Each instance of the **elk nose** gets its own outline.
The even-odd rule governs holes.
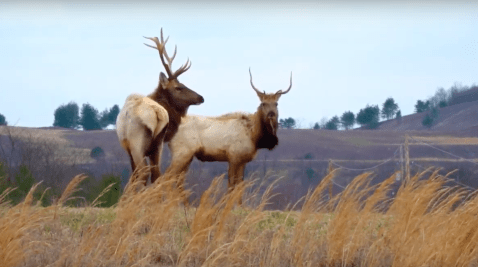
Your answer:
[[[199,103],[204,103],[204,98],[201,96],[199,96]]]
[[[271,118],[275,118],[276,114],[274,113],[276,112],[270,111],[267,116],[267,117],[273,119]]]

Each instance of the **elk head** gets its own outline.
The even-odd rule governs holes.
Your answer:
[[[252,74],[249,68],[250,76],[250,82],[252,87],[256,92],[261,102],[260,106],[258,108],[258,113],[263,124],[266,128],[269,133],[275,136],[277,131],[278,125],[278,119],[279,115],[278,110],[278,101],[281,95],[289,92],[292,86],[292,73],[291,71],[290,84],[289,88],[285,91],[280,90],[275,93],[269,94],[265,93],[265,91],[261,92],[254,86],[252,79]]]
[[[157,47],[146,44],[144,45],[158,50],[161,61],[166,71],[167,75],[162,72],[160,73],[158,89],[157,91],[158,97],[165,98],[170,105],[173,105],[182,110],[186,110],[191,105],[198,105],[204,102],[204,98],[197,93],[178,81],[178,76],[187,71],[191,67],[191,63],[188,58],[187,62],[174,72],[171,70],[173,61],[176,55],[177,49],[177,45],[172,57],[168,56],[165,46],[169,38],[169,36],[164,42],[162,28],[161,31],[161,41],[156,37],[143,37],[153,41]]]

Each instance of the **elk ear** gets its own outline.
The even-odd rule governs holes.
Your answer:
[[[168,83],[168,79],[166,75],[162,72],[160,74],[159,80],[161,81],[159,81],[161,86],[163,89],[167,88]]]

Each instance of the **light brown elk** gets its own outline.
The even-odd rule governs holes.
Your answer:
[[[165,172],[169,174],[176,175],[186,171],[194,157],[203,162],[223,161],[229,163],[228,176],[228,190],[232,191],[236,185],[243,181],[244,170],[247,163],[254,159],[258,149],[266,148],[272,150],[278,143],[277,131],[278,125],[278,101],[281,95],[288,93],[292,86],[292,72],[290,79],[290,87],[285,91],[280,90],[275,93],[269,94],[259,91],[252,82],[252,75],[250,72],[250,81],[252,88],[256,91],[261,103],[254,114],[234,113],[227,114],[217,117],[188,116],[184,117],[176,134],[168,144],[172,155],[171,164]],[[182,191],[184,180],[184,175],[178,182],[178,186]]]
[[[144,37],[154,42],[156,46],[146,45],[158,50],[161,61],[166,71],[167,77],[162,71],[159,76],[159,83],[156,89],[150,94],[146,96],[135,94],[128,96],[117,118],[117,134],[121,145],[129,155],[132,171],[146,165],[145,157],[149,157],[151,166],[151,182],[153,183],[160,175],[160,168],[163,143],[170,140],[176,132],[181,121],[181,118],[185,116],[190,105],[200,104],[204,102],[203,97],[183,84],[178,81],[178,76],[187,71],[191,66],[189,59],[186,63],[173,73],[171,67],[177,51],[177,46],[171,59],[167,54],[165,46],[169,37],[164,42],[162,28],[161,30],[161,41],[156,38]],[[149,173],[145,173],[138,179],[142,179],[146,185]]]

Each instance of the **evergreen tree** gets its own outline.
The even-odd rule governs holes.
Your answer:
[[[355,116],[353,112],[349,111],[345,112],[344,112],[340,119],[340,121],[343,127],[347,130],[351,128],[355,123]]]
[[[83,104],[82,108],[81,113],[80,125],[82,126],[84,130],[98,130],[102,129],[99,118],[98,110],[88,103],[87,104]]]
[[[74,102],[71,102],[66,105],[62,105],[55,110],[54,115],[54,121],[53,126],[68,128],[72,128],[73,129],[78,127],[79,121],[79,109],[78,105]]]
[[[120,109],[118,105],[114,105],[110,110],[108,116],[108,117],[110,124],[116,125],[116,120],[118,115],[120,111]]]
[[[377,105],[373,106],[371,106],[367,105],[366,108],[360,110],[356,118],[357,123],[370,129],[373,129],[379,126],[379,116],[380,110],[378,106]]]
[[[0,125],[7,125],[7,123],[6,119],[4,115],[0,114]]]
[[[384,118],[388,120],[392,118],[394,116],[398,109],[398,105],[395,103],[394,99],[390,97],[391,98],[387,98],[386,100],[383,104],[381,112],[382,116],[382,118]]]
[[[291,129],[296,127],[296,123],[294,119],[290,117],[285,119],[280,119],[279,122],[279,126],[282,128]]]
[[[329,130],[338,130],[338,126],[340,122],[339,118],[337,117],[339,116],[335,116],[332,118],[326,123],[325,128]]]
[[[429,110],[430,106],[430,102],[428,101],[424,102],[420,100],[418,100],[415,106],[415,112],[418,113],[419,113]]]
[[[401,120],[402,116],[401,114],[401,110],[398,110],[396,114],[396,118],[397,120]]]

